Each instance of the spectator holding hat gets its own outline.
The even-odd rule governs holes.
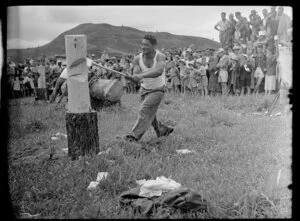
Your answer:
[[[230,23],[228,19],[226,19],[226,14],[227,13],[223,12],[221,14],[221,21],[218,22],[214,27],[218,32],[219,30],[219,38],[221,45],[222,48],[226,47],[229,43],[230,35]]]

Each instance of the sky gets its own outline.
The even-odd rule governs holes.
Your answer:
[[[270,12],[270,6],[84,6],[20,6],[8,7],[7,30],[7,49],[18,48],[27,48],[41,46],[50,42],[62,33],[83,23],[107,23],[116,26],[129,26],[143,31],[162,32],[167,32],[178,35],[183,35],[203,37],[219,41],[218,31],[214,29],[214,25],[221,19],[220,12],[226,12],[226,16],[237,11],[241,12],[243,16],[249,19],[249,15],[252,9],[256,10],[262,18],[262,9],[266,8]],[[284,5],[284,12],[292,18],[292,8]]]

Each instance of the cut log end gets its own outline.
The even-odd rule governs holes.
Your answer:
[[[85,113],[66,113],[66,122],[68,142],[68,156],[72,159],[70,160],[75,160],[79,158],[79,156],[92,155],[96,154],[100,151],[99,146],[98,124],[97,117],[97,112],[93,112]]]

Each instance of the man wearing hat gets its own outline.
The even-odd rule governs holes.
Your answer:
[[[260,31],[260,27],[262,23],[261,17],[259,16],[255,10],[252,10],[250,16],[249,14],[250,23],[252,27],[252,32],[251,36],[255,36],[255,37],[257,36],[259,31]]]
[[[227,94],[227,87],[228,75],[228,71],[227,71],[229,63],[229,59],[225,52],[223,48],[220,48],[217,52],[220,58],[220,59],[217,65],[217,68],[219,68],[219,73],[218,82],[221,83],[221,87],[222,93],[223,96]]]
[[[239,89],[240,74],[239,70],[240,66],[239,63],[239,59],[237,55],[235,54],[234,54],[230,57],[229,74],[228,82],[229,88],[229,93],[231,89],[234,95],[238,95],[238,91],[240,88]]]

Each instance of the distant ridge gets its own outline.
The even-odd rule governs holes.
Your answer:
[[[98,24],[88,23],[84,23],[62,33],[49,43],[39,47],[24,49],[11,49],[7,50],[7,56],[19,62],[27,58],[28,56],[35,59],[40,57],[44,53],[47,57],[51,56],[65,54],[65,42],[64,35],[81,34],[87,35],[87,47],[88,53],[93,53],[97,56],[100,56],[101,52],[105,49],[109,52],[108,53],[113,55],[127,53],[133,53],[140,48],[141,39],[145,33],[150,33],[156,36],[158,43],[158,49],[163,48],[167,49],[172,48],[182,48],[194,44],[198,48],[216,48],[220,47],[220,43],[206,38],[180,35],[176,35],[166,32],[147,32],[139,30],[135,28],[124,26],[115,26],[104,23]]]

